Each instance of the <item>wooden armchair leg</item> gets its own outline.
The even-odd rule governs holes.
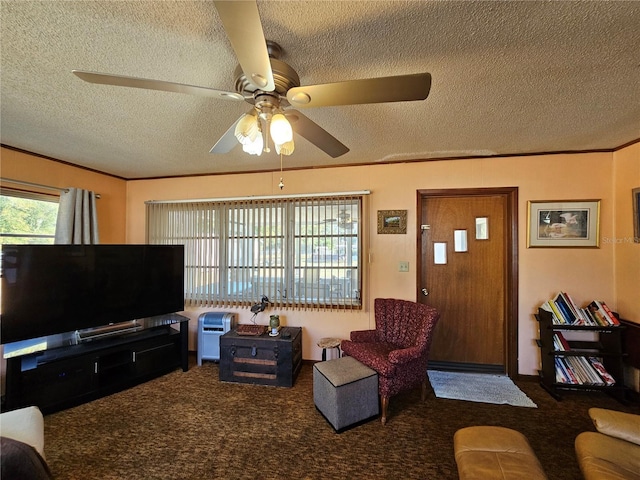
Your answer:
[[[382,395],[381,401],[382,411],[381,422],[384,426],[385,425],[387,420],[387,416],[389,401],[389,397],[383,396]]]

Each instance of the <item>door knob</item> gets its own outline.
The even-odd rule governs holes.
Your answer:
[[[422,288],[421,291],[423,295],[423,296],[427,296],[429,293],[426,288]]]

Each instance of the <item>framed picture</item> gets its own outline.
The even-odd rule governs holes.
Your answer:
[[[640,187],[632,189],[633,205],[633,214],[634,236],[634,243],[640,243]]]
[[[528,210],[527,247],[589,247],[594,248],[599,247],[599,222],[600,200],[560,200],[558,201],[528,201]]]
[[[407,210],[378,210],[377,227],[377,234],[406,234],[407,222]]]

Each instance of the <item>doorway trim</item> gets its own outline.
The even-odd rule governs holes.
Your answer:
[[[422,256],[422,231],[420,226],[422,222],[422,208],[423,200],[431,198],[447,197],[500,196],[505,199],[505,233],[507,237],[505,241],[505,256],[504,265],[506,289],[505,294],[504,350],[505,354],[504,362],[506,373],[511,378],[518,375],[518,187],[490,187],[486,188],[446,189],[423,189],[417,190],[417,221],[416,236],[417,247],[416,298],[419,302],[421,294],[421,281],[423,277]]]

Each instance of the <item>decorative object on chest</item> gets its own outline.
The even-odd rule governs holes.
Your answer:
[[[270,330],[269,335],[273,337],[278,336],[279,334],[280,328],[280,324],[279,315],[271,315],[269,324]]]

